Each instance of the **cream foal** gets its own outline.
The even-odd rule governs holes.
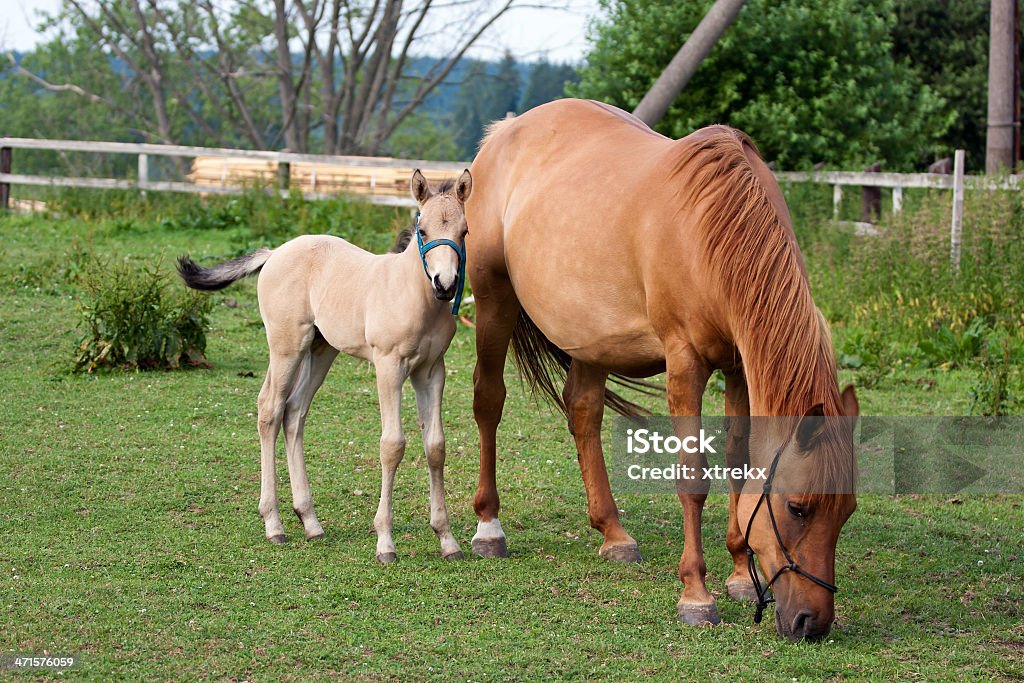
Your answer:
[[[261,449],[261,493],[259,507],[269,541],[282,544],[286,538],[278,507],[275,471],[276,438],[283,424],[294,510],[302,522],[306,539],[321,539],[324,533],[315,513],[303,453],[303,427],[313,397],[340,351],[374,363],[381,414],[380,458],[382,466],[381,496],[374,523],[378,538],[375,559],[384,564],[396,561],[396,550],[392,535],[392,497],[395,473],[404,455],[406,443],[400,419],[401,393],[405,379],[411,377],[430,477],[430,525],[439,538],[443,558],[459,559],[464,556],[450,530],[443,481],[445,448],[440,405],[446,376],[443,357],[456,331],[449,301],[458,295],[461,257],[454,244],[463,245],[467,231],[463,207],[472,190],[472,177],[467,169],[455,183],[447,182],[434,192],[418,169],[411,178],[411,191],[419,206],[419,240],[413,238],[400,253],[373,255],[335,236],[303,235],[273,250],[264,249],[206,270],[183,256],[177,270],[190,288],[216,291],[245,276],[259,272],[257,292],[269,346],[269,369],[258,399],[258,427]],[[432,249],[433,240],[451,240]]]

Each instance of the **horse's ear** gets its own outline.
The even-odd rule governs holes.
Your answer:
[[[851,430],[855,428],[856,422],[859,415],[859,404],[854,387],[851,383],[843,391],[841,395],[841,403],[844,415],[850,419]]]
[[[410,187],[411,195],[421,207],[425,201],[430,198],[431,194],[429,183],[419,169],[415,169],[411,178]]]
[[[473,180],[469,169],[465,169],[456,183],[456,196],[459,201],[464,204],[471,195],[473,187]]]
[[[810,408],[801,419],[796,432],[798,445],[802,450],[807,451],[812,449],[815,445],[823,432],[825,424],[825,419],[823,409],[823,405],[819,403]]]

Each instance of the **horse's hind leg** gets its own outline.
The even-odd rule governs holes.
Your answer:
[[[685,587],[677,606],[677,613],[680,620],[690,625],[717,624],[720,620],[714,599],[705,585],[706,567],[703,549],[701,521],[710,483],[702,480],[690,483],[683,480],[677,481],[677,492],[683,509],[684,523],[684,548],[679,567],[679,576]],[[701,400],[710,372],[706,363],[688,345],[667,350],[667,389],[670,414],[677,417],[673,425],[678,434],[696,434],[700,426]],[[680,455],[683,463],[701,472],[708,463],[702,452],[684,458],[681,450]]]
[[[290,345],[285,352],[275,348],[275,343],[271,343],[270,361],[267,374],[258,399],[258,427],[261,450],[261,491],[259,511],[264,521],[267,539],[275,543],[283,543],[286,539],[278,508],[275,454],[277,437],[283,422],[287,398],[291,394],[295,378],[305,353],[303,340],[296,340],[296,344]]]
[[[749,462],[749,445],[750,427],[748,390],[742,370],[726,374],[725,405],[725,415],[729,416],[725,458],[727,467],[731,468],[742,467]],[[743,531],[739,527],[737,516],[737,505],[739,498],[738,486],[734,485],[730,493],[729,517],[726,544],[734,563],[734,569],[726,581],[727,592],[731,598],[742,601],[756,602],[757,595],[748,571],[746,545]]]
[[[314,395],[322,384],[338,352],[318,335],[304,358],[285,406],[284,427],[288,468],[293,501],[293,509],[303,525],[305,535],[308,540],[320,539],[325,535],[315,513],[304,456],[303,437],[305,420]]]
[[[439,357],[432,366],[418,368],[411,376],[416,395],[417,406],[421,432],[429,470],[430,502],[430,525],[437,535],[440,542],[442,556],[448,560],[463,559],[463,554],[458,543],[451,532],[445,497],[444,482],[445,444],[441,416],[442,398],[445,380],[445,370],[443,357]]]
[[[573,359],[562,396],[568,410],[570,428],[576,443],[580,468],[587,495],[589,516],[591,526],[601,532],[605,538],[599,554],[606,559],[624,562],[640,562],[641,558],[636,541],[623,529],[618,517],[618,510],[611,491],[601,444],[601,425],[603,417],[607,372]]]
[[[472,540],[472,549],[475,554],[485,557],[507,557],[506,538],[498,518],[500,504],[496,481],[496,435],[501,418],[506,395],[504,368],[509,345],[521,307],[505,274],[474,270],[472,282],[477,308],[476,348],[477,362],[474,372],[473,410],[479,433],[480,455],[479,481],[473,504],[478,520],[477,530]]]
[[[382,431],[380,439],[381,483],[381,493],[377,512],[373,523],[378,537],[376,555],[377,561],[383,564],[393,563],[397,558],[396,550],[392,535],[393,523],[393,507],[392,502],[395,474],[404,455],[406,442],[402,429],[400,413],[402,385],[408,373],[404,360],[388,356],[374,357],[381,415]]]

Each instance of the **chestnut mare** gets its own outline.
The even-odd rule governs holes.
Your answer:
[[[777,599],[776,627],[786,638],[821,638],[834,620],[834,557],[839,531],[855,508],[853,441],[849,420],[821,420],[819,416],[857,416],[858,408],[852,386],[840,393],[829,332],[813,301],[780,187],[746,136],[725,126],[711,126],[677,141],[666,138],[623,111],[594,101],[560,100],[492,125],[472,166],[477,188],[467,204],[469,276],[477,305],[474,413],[480,436],[480,474],[474,505],[479,521],[472,550],[483,556],[506,556],[495,473],[496,433],[505,401],[504,362],[511,341],[523,375],[553,398],[569,418],[587,495],[590,523],[605,537],[599,555],[612,560],[640,561],[637,544],[619,522],[601,447],[601,424],[605,404],[626,415],[638,408],[604,388],[610,375],[625,381],[665,372],[669,413],[699,421],[703,391],[713,369],[722,369],[726,379],[726,416],[793,416],[767,423],[731,418],[726,447],[726,465],[785,469],[803,485],[763,496],[761,482],[750,483],[731,495],[726,544],[735,566],[726,583],[730,597],[766,604],[768,592],[752,560],[754,551]],[[678,606],[679,618],[689,624],[718,623],[717,607],[706,586],[700,518],[708,491],[680,489],[685,543],[678,573],[684,587]],[[560,397],[554,384],[566,380]]]

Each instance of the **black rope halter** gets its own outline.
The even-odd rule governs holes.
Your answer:
[[[834,594],[838,590],[837,586],[814,575],[801,568],[793,558],[782,540],[772,508],[770,498],[773,478],[785,444],[776,451],[760,496],[748,521],[744,540],[746,547],[748,570],[757,595],[757,602],[754,620],[755,624],[761,622],[764,610],[768,604],[775,602],[775,598],[770,592],[771,587],[785,571],[793,571]],[[766,505],[774,534],[788,564],[781,566],[763,587],[758,577],[755,554],[749,542],[752,525],[763,502]]]

